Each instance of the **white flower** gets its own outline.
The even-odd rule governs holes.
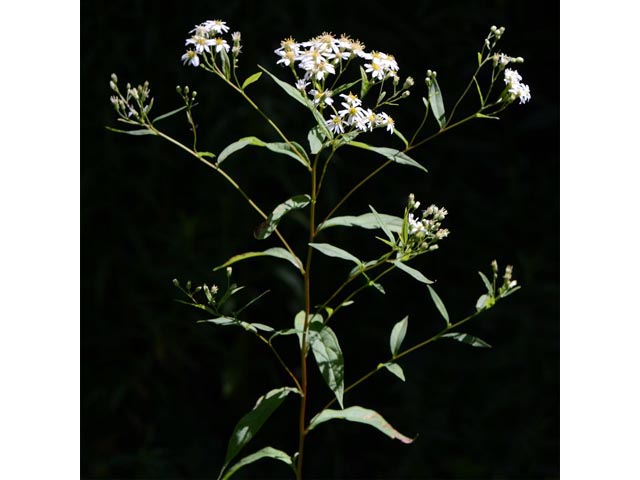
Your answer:
[[[187,50],[185,54],[181,56],[181,60],[183,61],[183,65],[185,65],[189,64],[195,67],[198,67],[200,63],[199,58],[197,54],[194,50]]]
[[[308,82],[303,79],[299,79],[296,83],[295,86],[297,89],[303,92],[306,92],[306,88],[309,84],[309,82]]]
[[[315,89],[309,90],[309,94],[313,96],[313,100],[314,104],[319,105],[322,103],[326,105],[330,105],[333,103],[333,99],[331,97],[332,93],[330,90],[324,91],[320,91]]]
[[[190,39],[186,39],[185,45],[193,44],[196,52],[197,53],[202,55],[203,51],[210,52],[209,46],[214,45],[215,41],[202,36],[193,35]]]
[[[233,42],[236,43],[240,42],[241,38],[241,32],[237,31],[233,33],[231,37]]]
[[[226,26],[226,22],[219,20],[207,20],[203,25],[211,31],[213,31],[219,34],[228,32],[230,27]]]
[[[379,63],[373,62],[369,64],[365,64],[365,69],[366,73],[371,73],[372,79],[384,80],[385,76],[385,72],[383,67]]]
[[[393,133],[395,123],[392,117],[383,112],[377,114],[376,119],[376,126],[386,126],[386,130],[391,133]],[[419,202],[417,202],[415,208],[418,208]]]
[[[341,105],[345,108],[337,112],[349,125],[357,124],[358,121],[364,117],[364,110],[359,106],[355,104],[351,104],[348,102],[342,102]],[[366,128],[363,128],[364,131]]]
[[[219,37],[217,37],[212,41],[214,41],[215,47],[215,52],[219,52],[223,49],[227,52],[229,52],[230,48],[230,47],[226,40],[223,39]]]
[[[344,98],[346,102],[340,103],[346,108],[348,108],[352,106],[359,107],[362,103],[362,102],[358,97],[358,96],[350,92],[348,95],[342,94],[340,94],[340,97]]]
[[[506,84],[509,85],[513,85],[519,83],[522,79],[522,77],[518,74],[517,70],[505,69],[504,74],[505,78],[504,79]]]
[[[336,134],[340,133],[344,133],[344,126],[343,119],[338,115],[331,115],[331,118],[325,122],[327,125],[332,132]]]

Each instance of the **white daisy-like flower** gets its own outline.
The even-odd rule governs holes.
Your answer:
[[[529,86],[525,84],[520,83],[512,86],[509,90],[509,92],[516,96],[520,100],[520,104],[526,103],[531,99],[530,90]]]
[[[197,25],[188,33],[194,33],[194,36],[206,37],[209,33],[210,29],[204,24],[199,24],[201,25]]]
[[[384,80],[385,76],[385,72],[383,67],[378,63],[373,62],[365,65],[364,64],[366,73],[371,73],[372,79]]]
[[[185,65],[189,64],[195,67],[199,67],[200,61],[196,51],[192,50],[187,50],[185,54],[181,56],[181,60],[183,61],[183,65]]]
[[[219,37],[217,37],[212,41],[214,41],[215,47],[215,52],[219,52],[223,49],[227,52],[229,52],[230,48],[231,48],[227,41]]]
[[[306,92],[306,88],[309,84],[309,82],[308,82],[303,79],[299,79],[295,84],[296,89],[297,89],[303,92]]]
[[[346,102],[342,102],[341,105],[345,108],[337,112],[350,126],[356,124],[359,120],[364,118],[364,110],[360,106]],[[366,131],[366,128],[362,129]]]
[[[279,55],[281,58],[275,63],[278,64],[283,64],[284,66],[288,66],[294,63],[296,59],[296,54],[295,52],[291,50],[287,51],[280,51],[276,50],[275,53]]]
[[[355,106],[356,107],[361,106],[362,102],[358,97],[357,95],[352,93],[353,92],[349,92],[349,94],[340,94],[340,98],[341,97],[346,101],[340,104],[346,108],[347,108],[351,106]]]
[[[329,120],[326,120],[326,123],[329,128],[332,132],[336,134],[340,133],[344,133],[344,123],[342,118],[338,115],[333,114]]]
[[[202,55],[203,51],[210,52],[209,47],[215,44],[215,41],[202,36],[197,36],[195,35],[190,38],[186,40],[185,45],[193,45],[197,53]]]
[[[522,77],[518,74],[517,70],[505,69],[504,72],[504,79],[506,84],[510,85],[517,84],[521,81],[522,81]]]
[[[388,132],[393,133],[394,129],[395,123],[392,117],[382,111],[381,113],[377,114],[375,122],[377,126],[385,126]],[[416,203],[419,204],[419,202]]]
[[[226,27],[226,22],[219,20],[208,20],[203,24],[211,31],[213,31],[219,34],[225,33],[229,31],[229,27],[227,25]]]

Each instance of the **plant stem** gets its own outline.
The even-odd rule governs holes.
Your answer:
[[[305,304],[305,321],[302,335],[301,350],[301,384],[302,388],[299,417],[299,440],[298,455],[296,467],[296,480],[302,480],[302,475],[304,445],[306,434],[306,403],[308,391],[307,358],[307,342],[310,319],[311,307],[311,281],[310,277],[313,248],[309,245],[308,247],[304,278]],[[312,243],[316,234],[315,227],[315,214],[317,195],[317,189],[316,180],[319,155],[316,155],[312,166],[311,185],[311,196],[309,226],[309,244]]]

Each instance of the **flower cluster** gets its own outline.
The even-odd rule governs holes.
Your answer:
[[[350,92],[348,95],[340,94],[344,101],[340,103],[343,109],[339,110],[333,109],[335,113],[330,116],[326,123],[331,131],[336,134],[341,133],[345,133],[345,128],[350,129],[354,128],[362,132],[371,131],[375,128],[380,127],[386,127],[386,130],[393,133],[395,123],[392,117],[383,112],[376,113],[370,109],[363,108],[361,99],[356,95]]]
[[[120,92],[117,84],[118,80],[116,74],[111,74],[110,87],[115,94],[110,97],[111,102],[119,116],[130,123],[138,123],[145,116],[149,113],[153,105],[153,100],[150,96],[149,82],[145,81],[143,85],[133,87],[127,82],[126,89],[126,94],[124,95]]]
[[[504,74],[504,79],[511,102],[517,98],[518,98],[521,104],[525,103],[531,99],[530,90],[528,85],[521,83],[522,77],[518,74],[517,70],[505,69]]]
[[[415,200],[414,194],[410,194],[407,209],[407,219],[408,233],[406,249],[420,252],[436,250],[438,247],[437,242],[449,235],[449,230],[445,228],[441,228],[442,222],[448,213],[446,209],[431,205],[418,216],[414,214],[420,206],[420,202]]]
[[[206,53],[214,55],[223,53],[227,54],[230,50],[235,59],[241,51],[240,39],[241,37],[240,32],[234,32],[231,37],[233,46],[220,36],[230,30],[225,21],[217,20],[208,20],[196,26],[190,31],[192,35],[184,41],[186,46],[192,46],[182,55],[181,59],[184,65],[190,65],[196,67],[200,66],[200,57]]]

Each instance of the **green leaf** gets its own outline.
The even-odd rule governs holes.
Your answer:
[[[221,479],[222,480],[227,480],[240,469],[252,463],[264,458],[270,458],[281,461],[285,463],[293,468],[293,463],[291,457],[282,451],[271,447],[265,447],[260,450],[243,458],[229,469]]]
[[[316,124],[309,132],[307,136],[310,147],[310,151],[312,155],[314,155],[319,152],[322,148],[324,138],[318,126]]]
[[[197,323],[213,323],[217,325],[224,326],[238,326],[243,328],[247,331],[255,333],[259,330],[270,332],[275,330],[271,327],[263,324],[257,323],[250,323],[233,318],[229,317],[219,317],[210,319],[198,320]]]
[[[442,334],[442,338],[451,338],[460,342],[468,344],[474,347],[491,348],[491,345],[478,338],[468,334],[464,333],[453,332],[451,333]]]
[[[319,128],[321,129],[323,134],[328,138],[333,139],[333,135],[327,127],[324,119],[315,107],[313,103],[299,90],[292,85],[281,80],[263,67],[259,65],[257,66],[261,69],[271,77],[274,81],[279,86],[291,97],[306,107],[313,115]]]
[[[430,294],[432,299],[438,310],[448,325],[450,324],[449,317],[446,308],[444,304],[438,295],[433,288],[429,285],[427,285]]]
[[[335,97],[341,93],[345,91],[349,90],[358,83],[362,81],[362,79],[358,79],[358,80],[345,84],[341,85],[335,89],[333,91],[333,96]]]
[[[399,260],[394,260],[392,263],[398,268],[411,276],[418,281],[425,284],[429,285],[435,283],[426,277],[419,271],[407,265]]]
[[[384,295],[386,294],[386,293],[382,285],[378,283],[372,282],[370,282],[370,286],[373,286],[377,290]]]
[[[275,257],[287,260],[302,272],[304,272],[302,262],[298,257],[294,256],[288,251],[283,248],[278,247],[274,247],[261,252],[248,252],[234,256],[222,265],[215,267],[213,271],[216,271],[231,265],[237,262],[250,258],[262,256],[268,256]]]
[[[478,299],[476,303],[476,307],[477,311],[479,311],[483,309],[492,307],[495,302],[493,299],[493,297],[487,294],[482,294]]]
[[[216,157],[216,155],[210,152],[203,151],[201,152],[197,152],[197,156],[201,158],[209,157],[214,158]]]
[[[396,439],[406,444],[411,444],[414,440],[402,434],[393,428],[380,414],[375,411],[358,406],[354,406],[341,410],[335,410],[327,409],[322,411],[311,420],[308,430],[310,431],[320,424],[330,420],[339,419],[369,425],[377,429],[392,439]]]
[[[218,156],[217,165],[221,164],[227,158],[232,154],[248,146],[265,147],[271,151],[291,157],[305,166],[305,167],[310,168],[310,163],[305,151],[300,145],[295,142],[290,142],[290,144],[283,142],[277,142],[267,143],[253,136],[249,136],[240,139],[227,146]],[[296,153],[296,149],[299,154]]]
[[[441,129],[446,125],[446,121],[445,112],[442,93],[435,77],[431,77],[429,82],[428,97],[431,108],[435,118]]]
[[[163,119],[168,118],[188,108],[187,107],[186,105],[184,106],[166,113],[159,116],[152,120],[152,124],[158,121]],[[198,104],[194,104],[190,106],[193,107],[197,105]]]
[[[480,271],[478,273],[487,289],[487,292],[491,295],[495,294],[494,293],[493,285],[492,284],[486,276]]]
[[[357,258],[353,255],[346,251],[340,248],[330,244],[326,243],[309,243],[309,247],[310,246],[319,251],[325,255],[332,257],[339,258],[350,261],[354,262],[358,265],[362,265],[362,261]]]
[[[393,235],[378,213],[374,208],[373,206],[369,205],[369,207],[371,210],[378,224],[388,238],[391,243],[395,242],[395,239]]]
[[[365,70],[361,65],[360,68],[361,80],[361,84],[360,99],[363,99],[369,90],[371,86]]]
[[[392,355],[395,357],[400,350],[401,345],[405,337],[408,326],[408,315],[404,319],[395,324],[392,330],[390,337],[390,347]]]
[[[312,322],[310,325],[310,344],[314,357],[322,375],[330,389],[333,391],[341,407],[344,408],[343,402],[344,388],[344,358],[336,335],[332,329],[320,322]]]
[[[399,164],[412,166],[428,173],[427,169],[404,153],[396,149],[385,147],[374,147],[363,142],[351,141],[348,145],[359,148],[372,151],[381,155],[390,160]]]
[[[222,68],[224,75],[227,80],[230,80],[231,76],[231,63],[228,55],[226,51],[227,50],[221,49],[219,53],[220,53],[221,60],[222,64]]]
[[[258,323],[250,323],[252,324],[249,324],[258,330],[269,332],[272,332],[276,330],[272,327],[264,324]]]
[[[312,198],[308,195],[304,194],[302,195],[298,195],[291,198],[277,206],[269,216],[258,228],[254,233],[255,238],[262,240],[270,236],[276,229],[282,217],[292,210],[305,208],[310,202]]]
[[[331,218],[318,226],[317,231],[328,228],[337,226],[356,227],[367,229],[375,229],[382,228],[378,220],[378,219],[382,220],[388,229],[393,232],[398,233],[401,231],[402,227],[403,219],[399,217],[385,214],[378,214],[378,218],[373,213],[367,213],[359,216],[344,216]]]
[[[262,73],[263,72],[257,72],[247,78],[243,83],[241,87],[243,91],[246,87],[255,82],[261,77]]]
[[[248,444],[270,416],[280,405],[285,398],[292,392],[299,393],[296,389],[289,387],[284,387],[272,390],[258,399],[253,409],[239,420],[230,438],[227,450],[224,469],[246,444]]]
[[[114,132],[137,136],[144,135],[156,135],[156,133],[148,129],[128,130],[123,130],[110,127],[107,126],[106,129]]]
[[[476,113],[475,117],[478,118],[490,119],[495,120],[499,120],[500,118],[496,116],[488,115],[480,113]]]
[[[478,66],[481,66],[482,62],[482,54],[481,52],[477,52]]]
[[[385,367],[387,370],[402,380],[403,382],[406,381],[405,376],[403,370],[399,364],[393,362],[389,362],[384,364],[379,365],[378,369],[379,368]]]

